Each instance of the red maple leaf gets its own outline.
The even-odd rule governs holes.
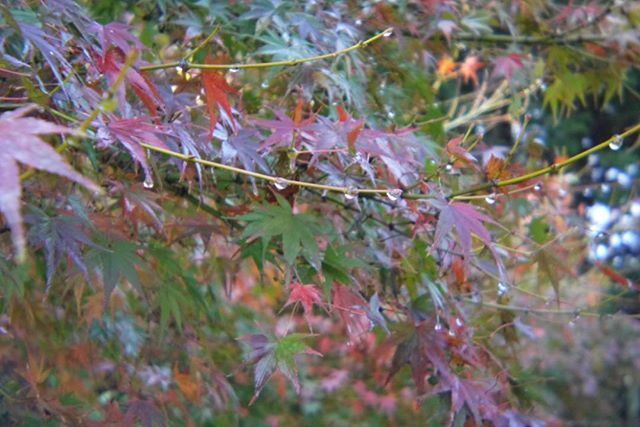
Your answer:
[[[227,120],[234,130],[237,131],[237,125],[233,116],[228,97],[229,94],[235,94],[237,91],[226,82],[224,74],[216,70],[203,70],[202,75],[202,82],[205,93],[206,101],[210,117],[210,129],[213,130],[219,118],[220,110],[224,112]],[[205,63],[214,64],[220,61],[212,57],[208,57]]]
[[[168,149],[164,142],[158,136],[163,134],[163,130],[159,127],[150,123],[149,117],[146,121],[144,118],[122,119],[114,116],[110,116],[106,126],[99,127],[97,135],[100,144],[104,146],[112,144],[117,139],[127,150],[131,155],[143,168],[145,175],[145,181],[149,182],[153,182],[153,176],[146,158],[146,153],[144,148],[141,144],[146,144],[161,148]]]
[[[133,68],[128,68],[125,73],[125,80],[130,86],[149,111],[152,116],[157,116],[158,110],[162,110],[162,101],[155,85],[146,77]],[[107,49],[102,58],[97,61],[97,67],[99,71],[105,75],[110,85],[113,85],[125,65],[126,59],[125,54],[119,47]],[[127,105],[125,97],[125,89],[123,85],[117,88],[116,95],[121,106]]]
[[[332,290],[332,304],[345,324],[349,336],[352,341],[358,342],[364,338],[366,334],[370,331],[373,325],[367,313],[368,303],[361,296],[344,286],[335,283]]]
[[[477,160],[474,156],[469,153],[466,149],[460,146],[463,140],[463,137],[457,137],[450,140],[447,144],[446,149],[449,154],[456,157],[456,159],[468,163],[476,162]]]
[[[319,306],[323,306],[322,293],[314,285],[310,284],[305,285],[295,282],[290,285],[290,294],[285,306],[286,307],[292,304],[300,302],[303,308],[305,317],[308,323],[309,321],[309,317],[312,313],[314,303]]]
[[[62,176],[74,181],[95,192],[99,192],[100,188],[91,181],[72,169],[55,150],[41,139],[39,135],[50,134],[73,134],[78,133],[72,129],[43,120],[31,117],[22,117],[36,108],[35,104],[0,114],[0,179],[0,211],[5,217],[7,224],[11,230],[11,235],[18,260],[24,259],[25,253],[25,242],[22,216],[20,212],[20,203],[21,189],[19,163]]]

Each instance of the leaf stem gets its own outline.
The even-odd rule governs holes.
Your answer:
[[[213,64],[188,64],[189,68],[214,70],[237,69],[254,69],[275,67],[282,66],[291,66],[309,62],[313,62],[325,59],[335,58],[355,50],[362,49],[384,37],[387,37],[394,29],[388,28],[383,31],[367,39],[344,49],[325,54],[289,60],[258,63]],[[139,67],[141,71],[149,71],[161,69],[172,68],[181,66],[181,62],[170,62],[168,63],[151,65]]]

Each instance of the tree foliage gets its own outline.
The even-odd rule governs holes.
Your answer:
[[[44,2],[9,1],[0,6],[0,210],[4,223],[0,243],[0,361],[0,420],[6,425],[234,425],[352,425],[403,424],[528,426],[594,418],[593,408],[579,408],[580,393],[595,395],[617,387],[595,372],[597,359],[579,369],[564,346],[570,341],[589,347],[617,339],[602,331],[629,330],[630,344],[602,351],[607,363],[626,369],[640,340],[636,323],[639,267],[632,257],[640,251],[636,170],[606,181],[617,218],[595,221],[593,185],[583,180],[603,163],[637,159],[639,124],[629,110],[638,103],[640,48],[640,7],[634,3],[464,2],[441,0],[382,2],[210,2],[142,1],[129,8],[125,2],[55,0]],[[637,378],[627,373],[622,394],[632,403],[600,402],[600,415],[632,424],[639,420]],[[599,248],[609,234],[618,236],[629,256],[618,262]],[[578,117],[589,112],[609,117],[606,134],[588,129]],[[562,392],[562,383],[583,388]]]

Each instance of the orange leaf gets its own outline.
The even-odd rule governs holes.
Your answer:
[[[473,81],[474,85],[478,84],[477,71],[485,65],[479,61],[478,57],[474,56],[468,56],[465,60],[460,67],[460,72],[466,84],[470,81]]]
[[[223,73],[215,70],[203,70],[202,77],[202,82],[205,93],[206,101],[210,116],[210,127],[213,131],[218,120],[219,111],[223,110],[233,126],[234,130],[237,130],[237,126],[232,114],[232,110],[228,98],[228,94],[235,94],[237,91],[228,84]],[[219,59],[208,57],[205,63],[212,64],[221,62]]]
[[[456,65],[452,58],[447,55],[439,60],[438,65],[438,75],[441,77],[446,77],[451,74],[455,71]]]
[[[492,155],[488,162],[486,166],[486,174],[488,180],[492,180],[505,179],[510,177],[510,173],[506,169],[506,165],[504,160],[498,157]]]
[[[185,374],[181,373],[176,365],[174,365],[173,370],[174,377],[177,384],[180,390],[186,398],[190,401],[196,401],[199,396],[200,388],[197,382],[194,381],[189,374]]]

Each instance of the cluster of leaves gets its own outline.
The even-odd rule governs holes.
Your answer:
[[[356,422],[410,424],[418,417],[452,425],[533,425],[552,419],[535,393],[525,391],[517,350],[542,333],[537,320],[517,315],[528,311],[573,317],[594,301],[559,285],[584,271],[569,267],[586,261],[583,221],[567,201],[568,181],[561,176],[517,177],[567,159],[544,143],[543,107],[556,119],[590,102],[601,106],[626,93],[625,77],[640,60],[639,7],[634,5],[558,7],[535,3],[482,9],[480,2],[439,1],[372,3],[257,1],[245,5],[143,1],[130,13],[107,1],[91,2],[91,13],[72,1],[54,0],[36,6],[14,0],[0,6],[0,107],[0,211],[3,216],[0,301],[0,420],[9,425],[47,420],[64,425],[162,424],[217,425],[239,423],[347,425]],[[592,274],[610,278],[617,286],[634,283],[602,264]]]

